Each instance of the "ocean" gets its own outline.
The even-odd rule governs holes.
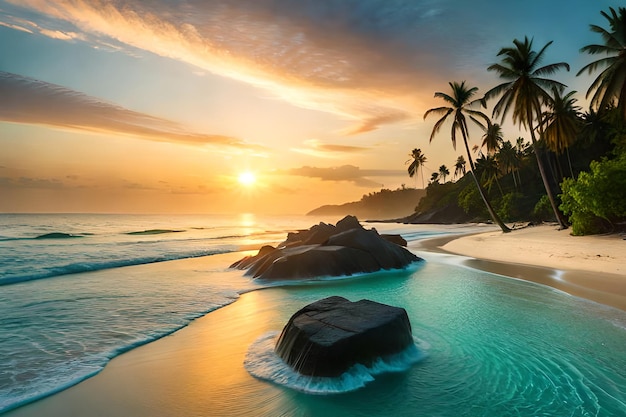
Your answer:
[[[416,251],[425,261],[407,270],[296,285],[281,285],[271,289],[228,267],[230,263],[267,243],[274,244],[285,239],[287,232],[307,228],[320,221],[333,222],[337,220],[299,216],[211,215],[183,215],[1,214],[0,225],[0,414],[64,389],[99,373],[114,356],[176,332],[200,317],[233,303],[243,294],[263,289],[274,301],[283,321],[301,306],[331,293],[353,299],[367,298],[406,308],[413,326],[417,352],[402,369],[403,383],[387,393],[388,385],[376,385],[378,372],[355,374],[343,381],[316,381],[316,396],[298,381],[284,384],[271,379],[277,365],[268,348],[279,329],[259,336],[246,355],[246,368],[256,375],[260,384],[273,384],[285,391],[286,410],[307,409],[306,415],[344,415],[347,407],[357,415],[412,415],[419,404],[420,415],[519,415],[618,416],[626,409],[626,313],[541,286],[468,268],[461,257]],[[376,223],[364,225],[386,233],[401,233],[411,243],[449,233],[485,230],[482,226],[405,225]],[[373,390],[391,401],[389,407],[379,409],[368,402]],[[283,409],[270,409],[266,415],[287,415]],[[253,396],[249,391],[231,395]]]

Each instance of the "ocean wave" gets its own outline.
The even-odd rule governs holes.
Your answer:
[[[162,229],[149,229],[147,230],[128,232],[124,234],[131,235],[155,235],[159,234],[176,233],[180,233],[186,231],[184,230]]]
[[[82,235],[72,234],[60,232],[50,232],[52,233],[48,233],[37,236],[35,239],[63,239],[78,238],[83,237]]]
[[[88,236],[93,236],[93,233],[75,233],[55,232],[51,232],[32,237],[14,237],[0,236],[0,242],[9,241],[34,240],[52,240],[61,239],[59,240],[67,239],[80,238]]]
[[[0,414],[55,394],[73,386],[100,373],[109,362],[116,357],[128,351],[170,335],[187,326],[194,320],[225,306],[237,300],[239,294],[232,294],[224,297],[222,302],[208,309],[187,316],[183,323],[166,329],[158,330],[146,336],[137,338],[129,343],[91,356],[88,361],[81,363],[75,361],[65,371],[67,375],[57,375],[52,386],[46,387],[47,380],[42,377],[43,386],[34,392],[23,393],[9,392],[0,394]]]
[[[191,253],[181,253],[156,256],[151,256],[125,259],[111,260],[99,262],[81,262],[68,264],[61,266],[50,267],[33,273],[2,277],[0,279],[0,286],[36,280],[45,279],[66,275],[130,266],[169,261],[174,260],[200,257],[233,252],[236,250],[223,248],[200,251],[195,251]]]
[[[376,376],[385,373],[406,371],[415,364],[427,357],[426,353],[421,349],[418,341],[401,352],[376,359],[371,366],[356,364],[338,377],[313,377],[300,374],[287,365],[275,352],[274,348],[279,332],[270,332],[256,340],[249,348],[244,361],[244,367],[251,375],[304,393],[321,395],[338,394],[358,390],[374,380]]]

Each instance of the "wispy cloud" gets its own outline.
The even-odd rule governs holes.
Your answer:
[[[9,23],[0,21],[0,26],[2,26],[17,30],[33,34],[33,31],[29,29],[24,27],[17,24]]]
[[[44,35],[54,39],[63,40],[83,39],[82,35],[75,32],[65,32],[58,30],[40,29],[39,32]]]
[[[119,134],[131,135],[155,141],[174,142],[201,145],[224,145],[243,149],[260,150],[259,146],[247,143],[237,138],[222,135],[208,134],[186,131],[184,127],[172,121],[133,111],[66,88],[61,86],[5,72],[0,72],[0,120],[14,123],[39,124],[62,128],[98,132],[111,132]]]
[[[19,189],[27,188],[46,189],[51,189],[56,190],[64,188],[65,184],[61,180],[54,178],[42,178],[26,177],[22,176],[17,178],[9,177],[0,177],[0,189],[12,189],[10,188]]]
[[[83,34],[72,31],[66,31],[50,27],[43,26],[33,21],[8,14],[4,14],[0,21],[0,25],[32,34],[37,33],[54,39],[67,41],[74,40],[87,40]]]
[[[369,147],[359,146],[354,146],[341,144],[325,143],[315,139],[310,139],[303,142],[301,146],[290,149],[295,152],[323,158],[339,158],[348,153],[360,153],[369,150]]]
[[[97,0],[8,0],[16,5],[40,13],[43,18],[65,22],[67,29],[47,33],[62,38],[73,33],[90,34],[92,39],[106,37],[119,43],[191,64],[203,70],[258,86],[297,106],[333,113],[353,124],[343,133],[356,134],[373,130],[382,125],[412,119],[423,113],[423,104],[418,97],[428,91],[427,96],[433,96],[428,84],[442,56],[430,40],[435,36],[447,36],[438,19],[450,8],[447,0],[434,0],[418,2],[407,0],[304,0],[297,2],[285,0],[242,0],[235,2],[192,0],[174,3],[165,0],[112,2]]]
[[[324,168],[307,166],[291,169],[285,172],[290,175],[300,176],[314,178],[318,178],[324,181],[344,181],[351,182],[358,186],[365,187],[379,187],[383,185],[367,177],[376,177],[395,176],[402,175],[403,172],[395,170],[378,170],[372,169],[366,170],[362,170],[358,167],[351,165],[344,165],[337,167]]]

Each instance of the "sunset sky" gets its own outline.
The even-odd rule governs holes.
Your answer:
[[[444,104],[433,97],[434,91],[448,91],[450,81],[465,81],[483,93],[500,81],[485,68],[498,61],[497,52],[517,38],[533,37],[536,51],[552,39],[545,63],[567,61],[572,68],[553,77],[578,91],[579,104],[586,108],[585,93],[591,81],[587,76],[575,77],[579,69],[596,58],[578,53],[581,46],[602,41],[588,29],[591,23],[607,27],[600,12],[621,2],[598,0],[272,0],[213,1],[209,0],[0,0],[0,212],[226,213],[239,212],[302,214],[319,206],[359,200],[362,195],[385,188],[421,186],[421,179],[408,178],[405,162],[413,148],[421,148],[428,159],[425,169],[426,179],[444,163],[451,169],[463,146],[453,151],[447,126],[431,144],[427,143],[436,117],[423,120],[425,110]],[[528,138],[528,133],[506,124],[505,139]],[[480,143],[481,131],[473,129],[471,145]]]

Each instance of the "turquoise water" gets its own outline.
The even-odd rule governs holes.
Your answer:
[[[442,255],[421,253],[428,261],[413,274],[396,274],[385,279],[364,279],[315,287],[306,286],[285,288],[275,295],[263,294],[273,300],[280,311],[293,312],[310,302],[331,295],[341,295],[354,301],[363,298],[402,307],[407,310],[418,345],[426,357],[404,372],[384,374],[354,392],[325,396],[305,394],[280,386],[288,402],[276,404],[277,409],[265,410],[263,415],[337,416],[624,416],[626,412],[626,313],[572,297],[548,288],[455,265],[459,258]],[[277,322],[285,323],[289,316],[285,312]]]
[[[351,392],[331,395],[313,395],[257,378],[245,387],[232,387],[220,408],[210,408],[212,415],[378,416],[622,416],[626,407],[626,313],[544,287],[467,268],[460,257],[418,252],[427,261],[411,271],[380,274],[342,280],[299,284],[257,291],[266,311],[271,311],[270,332],[279,332],[291,314],[306,304],[334,294],[354,300],[365,298],[407,309],[420,357],[403,372],[383,373],[368,381],[355,379],[352,383],[365,385]],[[237,301],[241,294],[263,288],[227,266],[242,253],[219,254],[284,239],[286,231],[309,226],[317,221],[308,218],[270,219],[249,217],[185,216],[178,217],[132,216],[39,215],[35,216],[0,216],[0,275],[6,280],[0,290],[0,413],[63,389],[97,373],[116,355],[180,329],[196,318]],[[409,242],[470,228],[373,224],[380,231],[402,233]],[[233,316],[231,326],[252,336],[251,340],[272,337],[249,318],[240,323]],[[63,233],[80,238],[33,239],[47,233]],[[252,362],[257,361],[259,350],[253,344],[245,347]],[[216,394],[206,392],[207,402]],[[165,415],[156,410],[150,415]],[[181,261],[161,262],[173,258]]]

